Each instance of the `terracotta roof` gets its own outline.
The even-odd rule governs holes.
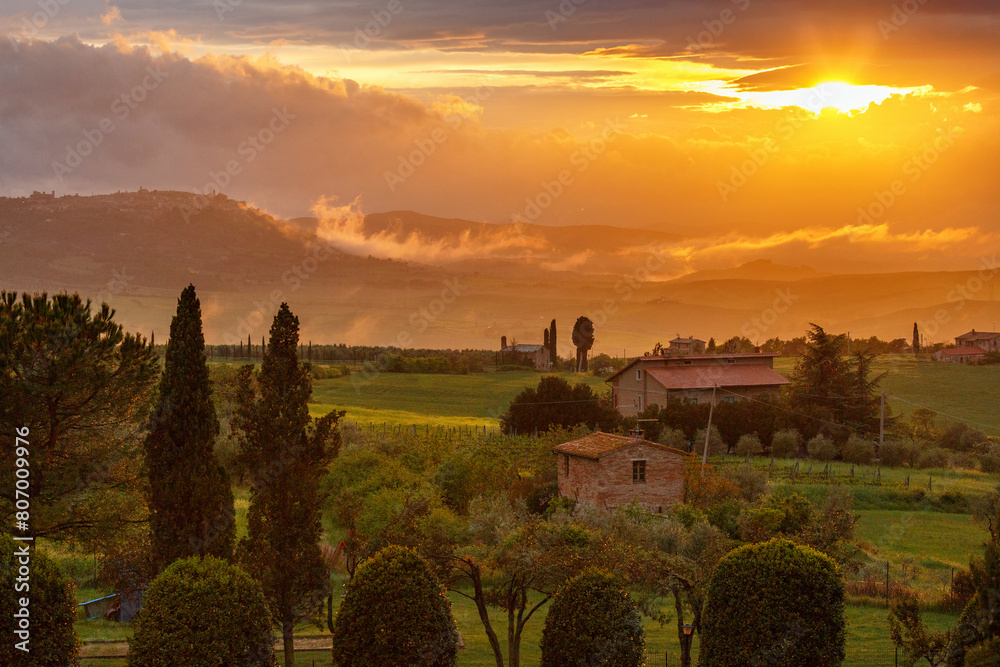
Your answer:
[[[755,364],[745,364],[742,365],[678,366],[645,369],[647,373],[655,380],[669,390],[702,389],[709,389],[716,385],[720,387],[774,386],[787,385],[791,382],[768,366]]]
[[[542,349],[544,345],[538,344],[519,344],[512,346],[508,346],[502,349],[502,351],[507,352],[529,353],[536,352]]]
[[[1000,333],[996,332],[978,332],[973,330],[968,333],[961,336],[956,337],[956,340],[961,339],[986,340],[991,340],[995,338],[1000,337]]]
[[[958,347],[954,348],[946,348],[941,350],[942,353],[948,356],[986,355],[986,351],[977,347]]]
[[[598,431],[578,439],[557,445],[551,450],[554,452],[572,455],[596,460],[606,454],[626,446],[639,444],[677,453],[682,456],[686,456],[685,452],[646,440],[638,440],[632,437],[606,433]]]
[[[608,377],[606,382],[610,382],[616,377],[624,373],[637,364],[642,363],[654,363],[660,361],[669,361],[676,364],[682,359],[684,363],[701,360],[714,361],[719,364],[724,364],[726,359],[768,358],[772,359],[780,355],[767,353],[724,353],[720,354],[706,354],[681,356],[671,355],[649,356],[637,357],[631,360],[625,367]]]

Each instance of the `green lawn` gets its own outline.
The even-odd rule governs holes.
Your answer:
[[[995,397],[995,389],[1000,383],[1000,366],[973,366],[935,361],[928,356],[916,357],[906,354],[880,356],[873,366],[876,373],[888,372],[880,386],[890,397],[888,402],[893,414],[907,416],[915,409],[914,403],[958,417],[990,426],[986,431],[988,435],[1000,436],[1000,408]],[[775,358],[774,369],[788,378],[799,358],[791,357]],[[943,423],[947,418],[941,417],[938,422]]]
[[[949,574],[952,568],[968,568],[970,556],[982,554],[982,547],[988,535],[984,529],[973,522],[971,515],[933,512],[877,511],[860,511],[856,532],[856,538],[866,551],[879,560],[890,562],[893,567],[900,567],[904,562],[915,564],[926,571],[926,579],[937,581],[941,576]]]
[[[436,374],[404,374],[398,373],[358,374],[332,379],[314,381],[311,409],[314,414],[324,414],[332,409],[347,410],[346,420],[362,424],[454,426],[497,426],[501,415],[515,396],[526,388],[536,386],[542,374],[532,371],[511,371],[462,375]],[[603,378],[584,374],[556,373],[572,384],[584,382],[600,393],[606,385]]]

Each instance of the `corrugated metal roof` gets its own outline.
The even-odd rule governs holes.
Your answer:
[[[638,440],[632,437],[606,433],[599,431],[575,440],[560,444],[553,448],[554,452],[572,455],[596,460],[605,454],[626,446],[639,444],[672,452],[682,456],[686,456],[685,452],[646,440]]]
[[[777,386],[789,384],[790,381],[771,368],[762,364],[736,364],[732,365],[686,366],[675,366],[646,369],[647,374],[668,390],[710,389],[714,386],[722,387]]]

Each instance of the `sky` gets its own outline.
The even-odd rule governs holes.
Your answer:
[[[351,2],[227,0],[5,0],[0,6],[0,194],[19,195],[38,190],[86,194],[141,187],[224,193],[282,217],[405,210],[486,222],[528,222],[545,225],[613,225],[665,231],[685,238],[671,250],[689,270],[726,267],[761,258],[830,271],[976,270],[1000,239],[1000,4],[993,0],[737,0],[654,2],[635,0],[384,0]]]

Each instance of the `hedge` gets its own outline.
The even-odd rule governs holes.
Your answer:
[[[270,667],[276,665],[273,649],[274,637],[269,614],[260,585],[240,568],[226,561],[212,557],[199,558],[195,557],[175,561],[154,579],[144,595],[142,608],[134,624],[134,635],[129,641],[129,667],[171,667],[177,665],[188,667],[205,667],[223,665],[239,665],[243,667]]]
[[[766,664],[772,667],[832,667],[841,664],[845,654],[844,584],[835,561],[819,552],[782,539],[775,539],[765,543],[743,546],[731,552],[720,561],[709,584],[703,618],[700,662],[701,667],[743,667],[747,665]]]
[[[590,570],[569,581],[554,598],[545,620],[541,639],[542,667],[575,667],[579,665],[619,667],[642,667],[645,648],[641,618],[628,594],[609,573]]]
[[[15,667],[61,667],[78,665],[78,641],[73,627],[76,611],[76,601],[71,582],[63,576],[53,561],[29,542],[16,542],[10,535],[4,534],[0,536],[0,614],[9,629],[0,648],[0,664]],[[24,623],[14,613],[21,613],[21,599],[27,600],[27,652],[14,647],[25,639],[13,633]],[[29,568],[29,581],[17,582],[22,564],[21,549],[26,547],[29,551],[25,567]],[[16,590],[14,586],[28,583],[29,590]]]
[[[397,665],[439,667],[450,667],[456,664],[458,636],[451,610],[451,604],[427,563],[413,550],[391,545],[360,565],[348,586],[334,625],[332,653],[334,664],[343,667],[366,667],[372,665]]]

